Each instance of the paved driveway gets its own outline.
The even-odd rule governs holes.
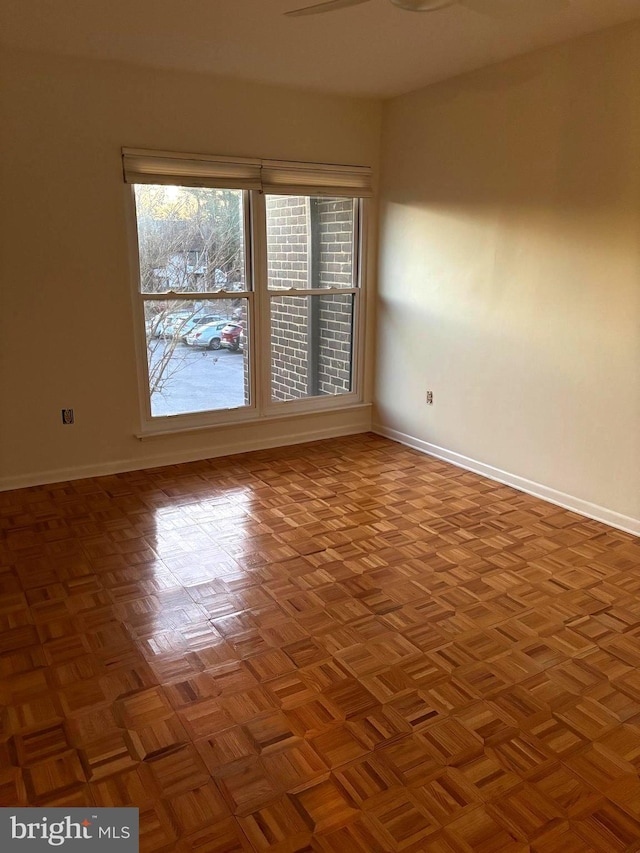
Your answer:
[[[161,392],[152,394],[152,412],[154,416],[172,415],[190,412],[232,408],[244,405],[244,354],[223,349],[216,351],[204,350],[178,343],[169,361],[165,374],[168,378]],[[153,363],[161,358],[166,344],[160,341],[152,356]]]

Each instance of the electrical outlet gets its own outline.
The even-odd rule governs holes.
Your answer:
[[[67,409],[61,409],[62,420],[63,425],[70,425],[74,424],[74,411],[71,407]]]
[[[426,393],[426,402],[429,406],[433,404],[433,391],[429,390]]]

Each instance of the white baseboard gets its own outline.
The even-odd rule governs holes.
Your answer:
[[[371,431],[368,417],[367,422],[293,432],[265,439],[227,441],[213,448],[209,447],[182,453],[176,451],[163,453],[130,460],[118,460],[101,464],[62,468],[16,476],[0,478],[0,491],[4,491],[28,487],[115,474],[190,462],[230,455],[363,433]]]
[[[604,523],[633,535],[640,536],[640,520],[616,512],[500,469],[379,424],[374,424],[371,431],[421,452],[483,476],[587,517]]]

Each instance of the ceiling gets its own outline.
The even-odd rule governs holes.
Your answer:
[[[386,98],[535,49],[640,17],[640,0],[572,0],[569,10],[545,15],[536,11],[536,0],[511,0],[521,8],[518,16],[507,20],[490,18],[459,5],[428,13],[411,13],[398,9],[386,0],[372,0],[366,4],[318,16],[286,18],[281,13],[314,2],[310,0],[0,0],[0,44],[77,56],[133,62],[142,65],[193,71],[335,93]]]

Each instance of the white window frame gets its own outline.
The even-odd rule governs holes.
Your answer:
[[[246,290],[239,292],[220,291],[189,293],[169,291],[157,294],[142,294],[140,282],[138,236],[135,200],[135,181],[125,186],[130,252],[134,327],[140,418],[140,437],[198,430],[265,420],[269,421],[322,412],[348,409],[363,404],[366,289],[366,269],[368,221],[368,198],[345,193],[341,196],[339,187],[330,197],[354,197],[353,278],[352,287],[276,289],[268,290],[265,192],[226,185],[230,189],[243,189]],[[195,298],[202,300],[240,298],[248,300],[249,404],[243,407],[161,416],[151,416],[144,304],[149,301],[186,300]],[[272,401],[271,396],[271,326],[270,305],[272,296],[327,296],[353,294],[351,357],[351,391],[283,401]],[[288,187],[277,192],[283,195],[314,196],[313,187],[306,191]],[[157,182],[189,186],[187,182],[158,180]],[[265,187],[266,193],[274,191]]]
[[[260,376],[260,385],[265,397],[262,401],[261,416],[266,417],[284,416],[288,413],[305,413],[339,409],[363,402],[363,359],[362,354],[364,338],[364,277],[363,273],[364,257],[362,236],[365,232],[362,223],[366,207],[366,199],[358,199],[358,205],[354,204],[353,267],[352,287],[269,289],[267,277],[266,228],[265,196],[260,194],[259,203],[260,213],[265,226],[259,235],[263,244],[259,267],[259,285],[255,285],[260,295],[259,314],[258,318],[261,328],[262,357],[259,364]],[[343,393],[312,396],[286,401],[272,401],[271,396],[271,368],[272,362],[270,305],[272,298],[280,296],[313,296],[346,295],[353,294],[351,365],[352,391]]]

